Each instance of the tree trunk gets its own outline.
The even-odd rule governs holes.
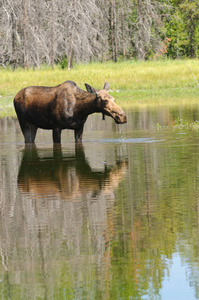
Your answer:
[[[117,60],[117,44],[116,27],[116,15],[115,4],[115,0],[111,0],[110,17],[110,21],[111,37],[111,47],[112,55],[112,59],[115,63]]]
[[[12,58],[12,62],[14,69],[16,68],[17,64],[17,44],[16,37],[17,27],[16,20],[13,13],[11,13],[11,17],[12,29],[12,56],[11,54]]]
[[[74,50],[74,23],[73,26],[71,36],[70,45],[68,55],[68,63],[67,68],[69,71],[72,67],[73,60]]]
[[[29,66],[28,57],[28,13],[27,4],[27,0],[23,0],[23,9],[24,17],[23,22],[24,27],[23,32],[24,48],[24,54],[23,52],[24,58],[24,67],[26,70]]]
[[[138,39],[137,43],[138,59],[140,60],[144,60],[145,56],[145,51],[143,41],[143,25],[144,27],[143,20],[143,8],[142,10],[143,5],[142,0],[138,0],[138,13],[137,11],[138,21],[137,25],[138,27]]]
[[[127,57],[126,56],[126,52],[125,37],[125,12],[124,1],[122,0],[122,14],[121,18],[122,18],[121,22],[122,38],[122,50],[123,58]]]
[[[39,25],[40,23],[39,12],[40,14],[39,9],[38,0],[35,0],[35,4],[36,8],[35,6],[36,14],[36,38],[35,36],[36,42],[36,57],[35,61],[36,59],[36,65],[38,69],[40,66],[40,59],[39,44]]]
[[[51,46],[50,59],[51,67],[54,68],[54,51],[55,53],[54,48],[55,44],[54,37],[54,0],[51,0]]]
[[[194,22],[192,18],[192,16],[190,16],[190,34],[189,38],[190,42],[189,41],[190,49],[190,57],[193,58],[194,58],[195,51],[194,50],[194,33],[195,29],[194,26]]]

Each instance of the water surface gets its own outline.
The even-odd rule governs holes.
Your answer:
[[[76,147],[72,131],[64,131],[62,135],[62,147],[53,147],[51,132],[39,130],[34,147],[25,147],[17,120],[13,118],[0,119],[0,261],[0,291],[2,299],[199,299],[199,132],[190,130],[178,131],[171,128],[170,124],[179,117],[189,121],[199,120],[199,107],[145,109],[128,112],[128,124],[117,126],[108,116],[103,122],[100,115],[93,115],[87,120],[82,146]],[[163,127],[158,130],[157,123]]]

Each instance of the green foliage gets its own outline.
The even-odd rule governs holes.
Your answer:
[[[60,64],[61,68],[63,69],[67,69],[68,64],[68,60],[66,56],[65,56],[61,59]]]
[[[173,12],[170,18],[167,19],[165,23],[166,32],[166,36],[170,38],[171,42],[168,49],[168,57],[176,58],[189,57],[198,57],[199,50],[198,46],[199,42],[199,5],[198,0],[190,1],[185,0],[183,1],[173,1]]]

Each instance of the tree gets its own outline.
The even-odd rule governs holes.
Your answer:
[[[54,36],[55,34],[54,29],[55,17],[54,4],[54,0],[51,0],[50,9],[51,13],[50,11],[50,15],[51,31],[51,50],[50,57],[52,69],[54,66],[54,59],[55,61],[54,55],[55,49],[54,51],[55,43]]]
[[[110,3],[110,17],[109,15],[110,23],[110,30],[109,28],[110,36],[110,47],[112,56],[112,60],[116,62],[118,58],[118,56],[122,56],[125,58],[128,54],[128,49],[130,48],[131,40],[131,32],[129,24],[130,24],[130,16],[132,12],[132,6],[131,1],[127,0],[117,1],[119,0],[111,0]]]
[[[199,4],[197,0],[194,0],[190,1],[186,0],[181,4],[180,5],[180,9],[183,15],[187,36],[187,53],[191,58],[195,57],[198,50],[199,34],[198,36],[199,30]]]
[[[163,54],[174,58],[185,57],[197,57],[199,53],[199,5],[197,0],[115,0],[76,0],[72,1],[66,0],[2,0],[0,4],[1,13],[0,18],[0,64],[15,67],[21,64],[25,68],[39,66],[43,63],[53,66],[64,59],[70,70],[74,62],[85,62],[95,60],[105,61],[109,58],[116,62],[120,57],[125,58],[133,57],[140,60],[159,57]]]
[[[117,24],[116,15],[115,0],[110,0],[110,26],[111,44],[112,60],[116,62],[117,60],[117,54],[118,56],[117,49]]]
[[[138,0],[137,5],[137,18],[135,26],[135,30],[134,41],[138,59],[140,60],[144,60],[152,54],[157,52],[161,46],[162,37],[164,24],[162,20],[162,12],[164,9],[164,5],[161,1],[143,0]]]
[[[120,38],[121,44],[119,45],[119,49],[121,49],[121,53],[124,59],[128,54],[128,50],[130,49],[131,45],[131,40],[132,32],[130,24],[130,17],[132,13],[132,10],[133,6],[131,1],[126,0],[122,0],[121,5],[119,8],[119,13],[121,16],[121,30],[120,28],[121,36],[121,40]]]
[[[99,18],[101,13],[95,3],[95,0],[83,1],[85,0],[74,0],[73,2],[69,1],[66,6],[65,14],[68,16],[65,25],[65,35],[64,37],[67,42],[66,45],[65,53],[68,59],[68,69],[72,68],[73,59],[76,59],[76,61],[88,61],[92,57],[99,54],[100,50],[100,46],[99,39],[100,35],[99,28]]]
[[[171,17],[166,21],[165,25],[166,31],[166,35],[171,38],[171,42],[168,51],[168,56],[171,56],[173,58],[192,57],[197,57],[199,53],[199,46],[198,48],[199,40],[199,5],[197,1],[178,0],[180,1],[174,1],[173,6]]]
[[[27,69],[28,66],[29,68],[29,60],[28,43],[28,5],[27,1],[29,0],[23,0],[23,32],[23,57],[24,55],[23,64],[25,69]]]
[[[20,8],[18,1],[16,0],[13,4],[9,1],[1,2],[0,5],[1,12],[0,21],[0,52],[1,54],[0,59],[0,64],[5,65],[9,62],[11,62],[15,67],[18,63],[22,63],[21,62],[19,58],[19,51],[18,46],[20,42],[18,33],[19,29],[20,31],[18,22],[16,16],[19,12],[19,6]]]

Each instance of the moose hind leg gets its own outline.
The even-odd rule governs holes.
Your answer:
[[[83,126],[80,128],[75,130],[75,141],[76,143],[81,142],[82,142],[83,132]]]

